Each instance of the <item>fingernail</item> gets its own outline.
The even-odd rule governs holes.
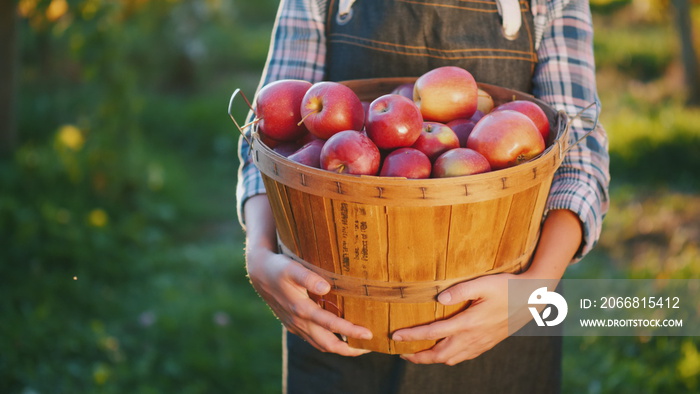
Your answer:
[[[393,340],[396,341],[402,341],[403,339],[401,335],[394,334],[392,337]]]
[[[316,289],[317,294],[325,294],[328,290],[329,292],[329,286],[327,283],[323,282],[318,282],[315,287]]]
[[[450,293],[448,292],[442,292],[438,297],[438,301],[443,304],[448,303],[450,302],[452,298]]]
[[[366,340],[371,340],[373,336],[374,335],[370,332],[368,333],[366,333],[361,336],[361,339]]]

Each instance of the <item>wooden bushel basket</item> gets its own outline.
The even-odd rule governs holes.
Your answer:
[[[485,275],[504,272],[517,273],[527,268],[538,240],[543,213],[554,173],[559,166],[568,147],[568,117],[527,94],[487,84],[479,84],[480,88],[491,94],[496,104],[517,99],[533,100],[544,109],[552,126],[547,148],[538,158],[511,168],[470,176],[422,180],[338,174],[305,166],[291,161],[271,150],[253,133],[251,152],[254,162],[261,171],[276,223],[281,251],[322,276],[333,286],[331,292],[322,298],[314,297],[322,307],[352,322],[369,328],[374,335],[372,340],[348,339],[350,346],[390,354],[414,353],[432,347],[436,341],[394,342],[389,336],[398,329],[426,324],[449,317],[463,310],[468,305],[442,306],[435,298],[443,290],[457,283]],[[415,78],[383,78],[342,82],[357,92],[360,99],[370,101]]]

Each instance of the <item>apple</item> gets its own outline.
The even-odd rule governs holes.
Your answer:
[[[456,148],[445,152],[437,158],[433,166],[432,173],[433,178],[453,177],[477,174],[491,171],[491,167],[487,159],[481,154],[474,150],[467,148]]]
[[[476,123],[479,120],[486,114],[478,109],[470,119]]]
[[[272,149],[279,154],[285,157],[289,157],[289,156],[297,151],[301,146],[296,140],[292,142],[282,142],[275,145]]]
[[[411,146],[417,140],[421,133],[423,128],[423,120],[420,111],[413,101],[404,96],[396,94],[386,94],[376,99],[371,102],[365,127],[367,134],[380,149],[392,149]]]
[[[259,133],[260,138],[263,144],[270,148],[274,150],[275,149],[281,144],[283,144],[284,143],[270,138],[267,136],[263,134]]]
[[[391,93],[401,95],[413,100],[414,84],[415,83],[405,83],[400,85],[393,89]]]
[[[287,142],[297,140],[307,133],[307,129],[303,124],[299,124],[301,118],[300,105],[306,93],[312,85],[309,81],[285,79],[272,82],[261,88],[256,98],[254,109],[258,130],[261,135],[278,142]]]
[[[480,88],[478,90],[477,110],[483,112],[481,113],[486,114],[492,111],[494,107],[494,102],[492,96],[487,92]]]
[[[295,142],[297,142],[297,146],[300,147],[312,141],[318,140],[319,138],[310,133],[307,133],[298,140]]]
[[[379,169],[380,161],[380,151],[371,139],[361,132],[353,130],[347,130],[336,133],[325,142],[320,154],[320,160],[321,168],[329,171],[346,174],[365,175],[376,175]]]
[[[321,168],[320,163],[320,154],[323,147],[326,141],[320,139],[316,139],[306,144],[287,157],[291,160],[311,167],[317,168]]]
[[[550,125],[549,120],[543,109],[537,104],[528,100],[516,100],[504,103],[495,108],[494,110],[514,110],[522,113],[530,118],[536,126],[546,142],[548,139],[550,131]]]
[[[475,126],[467,140],[467,148],[473,149],[485,156],[493,170],[501,169],[520,164],[538,155],[544,151],[545,147],[544,139],[533,122],[528,117],[521,113],[513,110],[498,110],[485,115]]]
[[[308,131],[320,139],[327,139],[340,131],[353,130],[359,131],[363,129],[365,115],[361,100],[350,88],[337,82],[325,81],[313,84],[306,93],[303,98],[300,109],[302,120]]]
[[[371,102],[369,101],[361,101],[363,107],[364,115],[364,122],[366,128],[367,121],[369,114],[369,109]]]
[[[411,147],[419,150],[428,156],[432,163],[440,154],[448,150],[460,147],[459,139],[453,130],[446,125],[438,122],[423,122],[423,127],[419,137]]]
[[[477,121],[472,118],[468,119],[456,119],[445,124],[452,129],[457,136],[459,141],[460,147],[466,147],[466,143],[469,136]]]
[[[445,123],[455,119],[471,117],[477,109],[478,99],[478,85],[470,72],[462,68],[453,66],[443,66],[431,70],[419,76],[415,83],[413,99],[420,109],[425,121],[433,121]]]
[[[396,149],[390,152],[384,159],[379,175],[390,177],[402,177],[410,179],[422,179],[430,177],[432,167],[430,159],[422,152],[414,148],[406,147]]]

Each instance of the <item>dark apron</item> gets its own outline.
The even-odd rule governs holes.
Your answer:
[[[338,0],[329,0],[329,13],[326,21],[327,49],[325,79],[335,81],[364,78],[385,77],[416,77],[432,69],[442,66],[459,66],[471,72],[477,81],[527,92],[531,91],[532,76],[537,59],[534,47],[533,20],[528,1],[521,1],[522,26],[515,40],[508,40],[502,33],[501,19],[494,0],[469,1],[459,0],[423,0],[413,1],[357,0],[346,18],[338,17]]]
[[[334,81],[378,77],[418,76],[436,67],[450,65],[463,67],[471,72],[476,80],[526,92],[531,91],[532,76],[536,62],[532,16],[528,1],[521,1],[522,25],[516,40],[507,40],[502,33],[501,20],[494,0],[469,1],[453,0],[357,0],[348,18],[338,18],[338,0],[328,0],[328,17],[326,21],[327,47],[325,79]],[[319,352],[298,337],[285,331],[285,387],[288,393],[408,394],[415,393],[559,393],[561,369],[561,337],[512,336],[475,359],[451,367],[443,365],[415,365],[396,356],[374,353],[352,358]]]

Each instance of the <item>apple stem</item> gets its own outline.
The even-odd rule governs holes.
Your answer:
[[[343,174],[345,169],[345,165],[343,164],[342,164],[337,168],[336,172],[340,174]]]
[[[304,122],[307,117],[315,113],[321,112],[320,111],[320,109],[319,109],[312,111],[307,114],[302,118],[300,122],[298,122],[297,126],[301,126]]]

